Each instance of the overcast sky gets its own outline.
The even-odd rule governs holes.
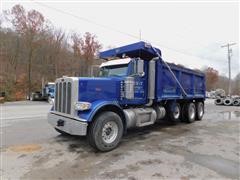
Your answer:
[[[90,32],[96,34],[99,40],[103,45],[104,49],[110,46],[116,47],[139,41],[141,32],[141,38],[150,42],[155,46],[162,50],[163,58],[169,62],[179,63],[191,68],[201,68],[204,66],[210,66],[218,70],[220,74],[228,75],[227,52],[227,48],[221,48],[221,46],[229,42],[235,42],[238,44],[233,47],[232,64],[232,76],[234,77],[239,71],[239,4],[236,2],[204,2],[200,3],[196,2],[192,3],[188,2],[170,3],[165,2],[159,3],[154,2],[150,3],[138,2],[126,3],[95,3],[80,3],[76,1],[56,2],[43,0],[38,3],[31,1],[8,1],[4,0],[2,3],[2,10],[10,9],[16,4],[21,4],[26,10],[35,9],[39,11],[57,27],[61,28],[69,32],[74,31],[79,33]]]

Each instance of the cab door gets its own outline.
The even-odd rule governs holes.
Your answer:
[[[131,104],[145,104],[147,101],[147,78],[148,80],[147,73],[147,61],[145,61],[140,59],[136,59],[131,62],[130,67],[131,71],[129,75],[133,77],[134,77],[134,83],[135,81],[134,88],[134,97],[131,101]]]

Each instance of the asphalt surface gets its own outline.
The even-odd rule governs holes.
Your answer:
[[[46,115],[51,106],[44,102],[22,102],[6,103],[0,107],[1,119],[0,123],[1,145],[1,170],[0,168],[1,179],[132,179],[204,179],[209,178],[216,179],[240,179],[240,107],[235,107],[215,106],[212,100],[206,100],[205,115],[202,121],[197,121],[191,124],[179,123],[175,125],[170,125],[166,123],[160,123],[153,126],[146,127],[129,131],[123,138],[119,147],[111,152],[105,153],[101,153],[97,152],[88,145],[86,138],[82,137],[63,136],[56,132],[47,122]]]

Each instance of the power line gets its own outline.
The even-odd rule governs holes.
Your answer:
[[[135,39],[139,40],[139,36],[134,35],[109,26],[102,24],[96,22],[84,17],[78,16],[74,14],[67,12],[57,8],[49,6],[43,3],[38,2],[34,0],[30,0],[32,1],[39,5],[47,8],[52,9],[56,11],[73,17],[81,21],[84,21],[88,23],[93,24],[102,28],[116,32],[120,33],[121,34],[125,35],[134,39]],[[152,41],[150,41],[146,39],[141,38],[141,40],[154,44],[158,45],[159,46],[175,52],[181,54],[194,57],[197,58],[208,60],[211,61],[209,60],[217,61],[214,59],[205,58],[198,56],[197,56],[191,53],[182,51],[180,50],[175,49],[165,45]]]
[[[135,39],[137,38],[137,39],[140,37],[127,33],[122,31],[115,28],[113,28],[109,26],[101,24],[86,18],[82,17],[76,15],[62,10],[54,7],[49,6],[43,3],[38,2],[34,0],[32,0],[34,3],[35,1],[35,3],[48,8],[51,9],[52,9],[61,13],[66,14],[82,21],[89,22],[87,23],[93,24],[97,26],[101,27],[108,30],[110,29],[111,30],[125,35]]]

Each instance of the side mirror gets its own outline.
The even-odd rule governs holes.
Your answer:
[[[144,70],[144,61],[140,59],[137,61],[137,74],[141,77],[143,77],[145,75]]]
[[[144,60],[139,59],[135,59],[134,62],[134,74],[136,75],[140,75],[138,76],[143,77],[145,75],[144,70]]]

